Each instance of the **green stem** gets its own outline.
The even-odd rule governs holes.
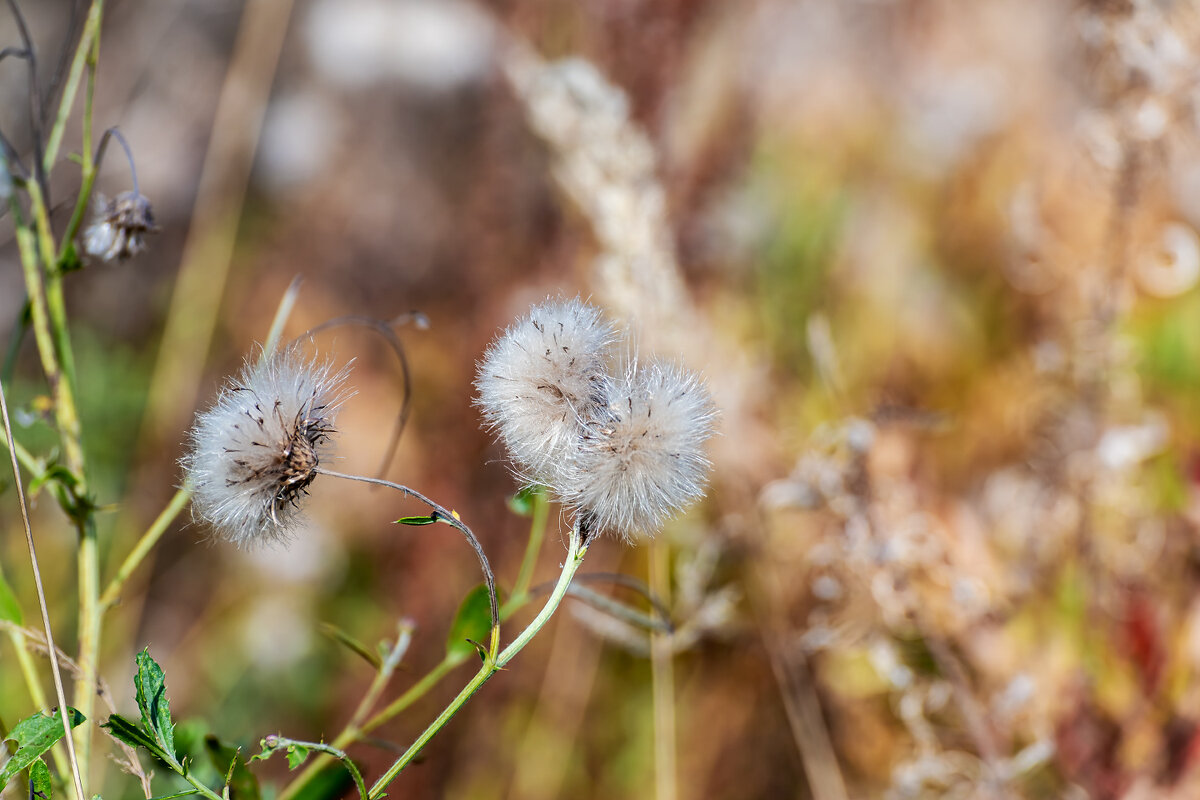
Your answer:
[[[558,607],[566,593],[572,579],[586,554],[587,548],[583,543],[578,524],[572,528],[566,561],[562,572],[543,609],[518,637],[493,660],[486,660],[478,672],[464,688],[425,730],[400,758],[381,776],[371,788],[368,800],[380,800],[386,788],[421,751],[426,744],[443,728],[478,690],[498,671],[510,662],[546,624]]]
[[[279,736],[268,736],[263,741],[264,746],[273,750],[286,749],[292,746],[296,746],[320,752],[331,759],[335,758],[341,761],[353,779],[362,800],[366,800],[368,795],[362,775],[358,768],[345,752],[338,747],[318,742],[310,742],[291,739]]]
[[[140,538],[133,549],[121,564],[116,574],[107,585],[98,602],[101,612],[105,611],[117,601],[118,596],[126,581],[188,503],[191,497],[190,490],[181,488]]]
[[[533,494],[533,507],[529,539],[510,599],[502,610],[501,618],[504,619],[503,611],[524,603],[531,583],[537,559],[543,543],[549,515],[549,504],[544,488],[539,487]]]
[[[78,89],[85,65],[89,60],[92,50],[92,42],[98,37],[103,7],[103,0],[93,0],[76,50],[70,67],[55,121],[47,140],[43,161],[44,169],[50,173],[58,152]],[[90,146],[90,139],[85,139],[85,149]]]

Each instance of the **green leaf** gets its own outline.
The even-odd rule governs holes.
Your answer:
[[[79,486],[79,481],[76,475],[64,465],[58,464],[52,464],[42,474],[33,478],[28,484],[28,493],[31,498],[36,496],[45,485],[54,480],[72,493]]]
[[[205,736],[205,747],[215,768],[224,775],[226,784],[229,788],[229,800],[261,800],[261,794],[257,778],[248,769],[239,749],[223,743],[214,735]]]
[[[361,642],[334,624],[325,622],[320,624],[320,630],[326,635],[338,642],[370,663],[374,669],[378,670],[382,663],[380,656],[373,652]]]
[[[305,745],[292,741],[285,740],[281,741],[280,737],[269,736],[260,741],[263,751],[251,757],[249,761],[267,760],[273,755],[283,750],[286,755],[290,770],[297,769],[307,758],[311,749]]]
[[[439,521],[439,518],[435,513],[428,516],[416,516],[404,517],[394,521],[399,524],[414,526],[420,526],[433,524]]]
[[[289,767],[289,770],[294,770],[303,764],[307,758],[310,752],[309,748],[298,745],[291,745],[286,749],[286,754]]]
[[[471,642],[484,642],[489,639],[491,631],[491,610],[486,585],[480,584],[470,591],[462,601],[448,635],[446,645],[447,656],[462,660],[476,651],[477,645]]]
[[[38,712],[16,724],[6,738],[16,743],[18,748],[0,772],[0,789],[3,789],[12,778],[27,768],[44,753],[50,749],[64,734],[62,720],[58,713],[46,714]],[[76,709],[67,707],[72,728],[76,727],[84,721],[84,716]]]
[[[537,484],[525,487],[509,498],[507,502],[508,508],[514,513],[520,516],[527,517],[532,515],[537,496],[541,493],[542,488]]]
[[[52,785],[50,772],[43,759],[37,758],[30,767],[30,788],[32,797],[50,800],[52,793]]]
[[[17,625],[23,625],[23,618],[19,604],[14,593],[2,574],[0,574],[0,620],[11,622]]]
[[[175,759],[174,753],[168,754],[154,737],[130,720],[114,713],[101,727],[106,729],[116,739],[132,747],[141,747],[147,750],[157,758],[169,764],[173,763]]]
[[[149,654],[147,647],[136,656],[137,674],[135,678],[136,700],[141,713],[141,720],[143,728],[154,737],[166,752],[171,754],[173,761],[176,753],[169,706],[165,691],[165,677],[161,668]]]

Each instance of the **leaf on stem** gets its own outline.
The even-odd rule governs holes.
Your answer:
[[[142,728],[149,734],[153,736],[166,752],[175,758],[174,728],[165,691],[165,677],[161,668],[149,654],[147,647],[136,656],[137,672],[135,679],[136,699],[141,715]]]
[[[100,726],[106,730],[116,739],[132,747],[140,747],[146,749],[155,757],[169,765],[174,762],[174,754],[168,754],[154,737],[130,720],[118,714],[112,714],[107,721]]]
[[[30,766],[63,737],[64,731],[62,720],[57,711],[49,714],[38,712],[16,724],[4,741],[14,741],[18,747],[0,772],[0,789],[4,788],[13,777]],[[67,708],[72,729],[82,723],[86,718],[74,708]]]
[[[319,626],[322,633],[336,641],[364,659],[377,671],[381,666],[382,661],[379,655],[373,652],[364,644],[342,629],[331,623],[323,622]]]
[[[427,516],[411,516],[398,519],[395,523],[412,526],[420,526],[433,524],[439,521],[439,516],[435,513]]]
[[[475,642],[487,641],[491,632],[491,609],[486,585],[480,584],[471,590],[465,597],[460,606],[447,636],[446,649],[447,656],[461,660],[467,657],[479,647]]]
[[[29,777],[31,796],[43,800],[51,800],[52,790],[51,776],[48,767],[43,759],[39,757],[31,764]]]

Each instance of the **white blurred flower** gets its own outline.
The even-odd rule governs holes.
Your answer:
[[[157,232],[150,203],[144,195],[131,191],[122,193],[107,202],[102,195],[98,197],[96,218],[83,234],[83,249],[86,254],[101,261],[126,260],[139,254],[145,247],[144,234]]]

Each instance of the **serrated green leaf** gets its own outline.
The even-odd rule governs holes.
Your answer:
[[[38,712],[16,724],[6,738],[16,743],[17,748],[0,773],[0,789],[3,789],[12,778],[28,767],[59,740],[63,737],[64,731],[61,718],[57,712],[50,714]],[[84,716],[74,708],[67,708],[72,729],[84,721]]]
[[[475,652],[477,647],[471,640],[478,642],[487,641],[491,632],[491,609],[486,585],[480,584],[470,591],[462,601],[447,637],[446,646],[447,656],[463,659]]]
[[[141,747],[147,750],[157,758],[169,764],[173,762],[175,757],[173,753],[169,756],[155,738],[132,721],[117,714],[113,714],[101,727],[106,729],[116,739],[132,747]]]
[[[248,768],[239,750],[222,742],[214,735],[205,736],[205,747],[215,768],[225,777],[226,784],[229,788],[229,800],[261,800],[261,793],[257,779]]]
[[[427,516],[414,516],[399,518],[395,523],[412,526],[422,526],[436,523],[440,519],[435,515]]]
[[[31,796],[43,800],[50,800],[52,795],[52,784],[50,772],[43,759],[39,758],[32,763],[29,775]]]
[[[512,512],[520,516],[527,517],[532,515],[536,498],[541,491],[541,487],[537,485],[531,485],[523,488],[515,494],[508,498],[507,505]]]
[[[20,606],[14,593],[2,574],[0,574],[0,620],[11,622],[17,625],[23,625],[23,619]]]
[[[165,689],[165,677],[161,668],[149,654],[147,647],[136,656],[137,672],[135,679],[136,700],[141,714],[142,727],[157,740],[164,750],[174,757],[176,753],[169,705]]]
[[[294,770],[303,764],[307,758],[310,752],[309,748],[298,745],[292,745],[287,748],[286,753],[289,770]]]
[[[362,643],[348,633],[332,623],[324,622],[319,625],[321,632],[338,642],[371,664],[374,669],[378,670],[382,662],[381,658]]]

